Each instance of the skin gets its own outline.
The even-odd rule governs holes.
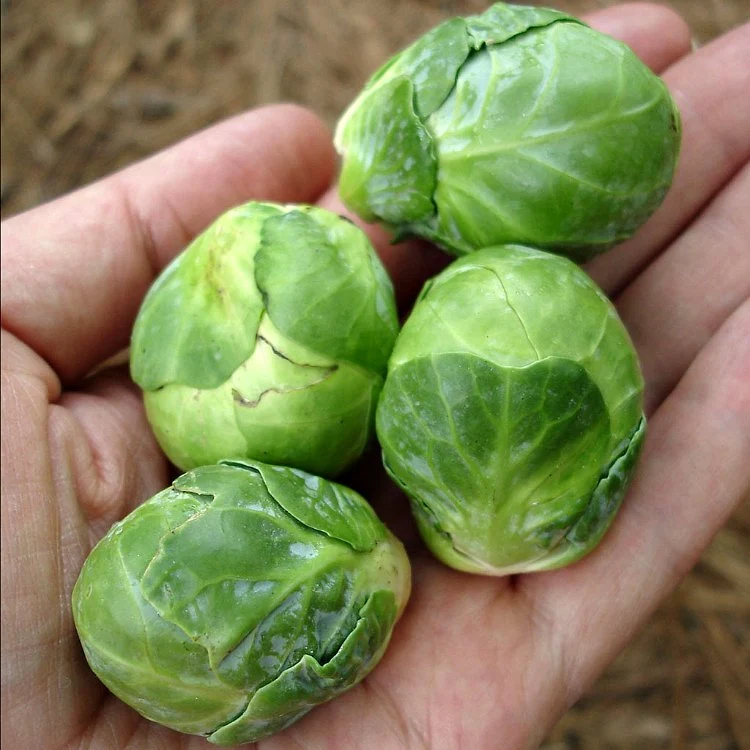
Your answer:
[[[635,238],[589,265],[592,275],[614,299],[638,349],[645,371],[650,431],[637,478],[609,535],[589,558],[560,571],[500,579],[464,575],[438,564],[420,547],[408,519],[407,504],[379,470],[374,456],[344,480],[362,490],[410,549],[414,570],[413,595],[382,664],[359,686],[258,747],[267,750],[357,747],[511,749],[536,747],[560,715],[579,698],[681,580],[750,488],[750,269],[748,196],[750,192],[749,70],[750,24],[691,54],[688,27],[671,11],[652,5],[620,5],[587,19],[595,26],[628,42],[668,83],[683,113],[684,145],[675,184],[662,207]],[[83,379],[96,365],[125,346],[140,301],[156,272],[221,211],[248,199],[315,202],[338,208],[331,187],[335,161],[328,131],[312,114],[294,106],[276,106],[243,114],[97,184],[8,221],[2,229],[2,745],[7,748],[202,748],[208,743],[152,725],[108,693],[87,668],[71,621],[70,592],[86,554],[111,524],[167,484],[170,472],[148,429],[137,390],[116,368]],[[427,245],[389,246],[381,231],[370,228],[406,305],[423,281],[447,261]]]

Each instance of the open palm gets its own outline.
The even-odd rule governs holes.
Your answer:
[[[591,263],[589,271],[615,301],[640,353],[646,380],[650,432],[635,483],[603,544],[584,561],[560,571],[500,579],[463,575],[438,564],[421,547],[408,520],[408,505],[371,458],[344,480],[361,490],[410,548],[414,572],[413,596],[384,660],[362,684],[259,746],[265,750],[291,748],[520,748],[537,746],[559,715],[586,689],[687,571],[750,487],[750,366],[750,97],[750,26],[738,29],[692,55],[686,26],[668,10],[646,5],[618,6],[589,19],[593,25],[628,42],[668,82],[683,113],[684,147],[675,184],[664,205],[635,239]],[[71,621],[70,593],[84,558],[109,526],[169,482],[169,468],[146,424],[137,390],[117,368],[86,378],[87,372],[125,346],[139,304],[154,275],[197,233],[228,206],[252,199],[337,204],[330,186],[335,165],[329,135],[314,116],[296,107],[280,106],[252,112],[222,124],[105,181],[7,222],[3,227],[2,286],[2,744],[9,748],[202,748],[208,743],[155,726],[112,697],[88,670]],[[426,245],[389,246],[378,230],[370,228],[404,303],[445,259]]]

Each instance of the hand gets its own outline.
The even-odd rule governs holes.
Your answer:
[[[639,350],[645,372],[650,431],[636,480],[617,519],[601,546],[582,562],[560,571],[501,579],[464,575],[438,564],[419,545],[408,525],[405,533],[415,567],[413,597],[382,663],[361,685],[259,746],[265,750],[289,748],[523,748],[537,745],[563,711],[577,699],[683,577],[750,487],[750,210],[750,108],[747,54],[750,26],[738,29],[691,55],[688,29],[670,10],[641,4],[614,7],[590,18],[592,24],[628,42],[668,82],[682,111],[685,136],[680,168],[668,200],[636,238],[590,264],[591,274],[614,298]],[[208,744],[151,724],[109,694],[87,668],[70,617],[70,592],[88,551],[113,522],[168,484],[168,467],[145,421],[138,392],[119,369],[86,375],[125,345],[140,301],[156,273],[197,233],[229,206],[252,199],[324,203],[339,210],[329,186],[335,169],[329,134],[309,112],[281,105],[239,116],[113,177],[7,222],[3,229],[2,282],[2,662],[2,743],[9,748],[200,748]],[[410,248],[388,246],[381,231],[370,228],[404,300],[445,260],[435,250],[417,242]],[[395,512],[408,519],[407,502],[372,464],[351,478],[389,522]]]

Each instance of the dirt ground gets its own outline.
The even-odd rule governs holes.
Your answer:
[[[145,156],[221,118],[259,104],[281,100],[297,101],[314,109],[332,124],[376,66],[422,31],[449,15],[481,11],[487,4],[476,0],[215,0],[55,0],[2,0],[2,168],[0,198],[3,218],[75,188]],[[558,725],[544,744],[544,750],[749,750],[750,739],[750,502],[746,502],[716,539],[680,589],[656,613],[641,634]],[[750,0],[674,0],[670,3],[689,21],[697,43],[703,43],[750,18]],[[615,3],[590,0],[548,3],[577,14]]]

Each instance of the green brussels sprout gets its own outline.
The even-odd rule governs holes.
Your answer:
[[[408,495],[425,544],[445,563],[460,570],[495,575],[559,568],[578,559],[595,547],[615,516],[632,475],[646,429],[642,406],[643,381],[634,347],[612,304],[584,272],[567,259],[518,245],[484,249],[458,260],[427,284],[396,342],[377,413],[377,430],[387,470]]]
[[[291,466],[325,476],[335,476],[360,456],[373,433],[375,407],[399,325],[391,281],[365,234],[348,220],[316,207],[249,203],[226,212],[169,265],[149,290],[133,328],[130,374],[143,391],[148,418],[161,447],[174,464],[184,470],[230,457],[242,457]]]
[[[631,235],[656,210],[671,182],[680,144],[680,117],[666,87],[627,46],[555,10],[497,3],[480,15],[446,20],[382,66],[343,115],[336,130],[336,145],[343,158],[340,193],[345,203],[366,220],[383,220],[401,235],[420,234],[457,256],[495,244],[522,243],[549,249],[579,261],[595,255]]]
[[[215,744],[230,745],[257,740],[284,728],[312,709],[356,684],[379,662],[410,592],[410,567],[402,545],[391,535],[362,497],[350,489],[301,471],[249,461],[224,461],[192,470],[114,525],[88,556],[72,593],[74,621],[89,665],[109,690],[148,719],[182,732],[202,735]]]

